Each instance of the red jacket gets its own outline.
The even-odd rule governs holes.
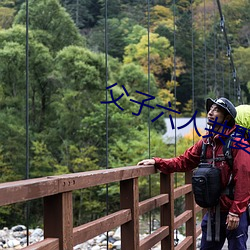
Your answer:
[[[233,162],[233,178],[235,186],[234,187],[234,200],[230,200],[224,193],[220,199],[221,211],[226,212],[230,211],[231,212],[240,215],[245,211],[250,200],[250,146],[243,149],[242,145],[237,147],[237,143],[233,141],[232,146],[238,148],[236,149],[232,148]],[[224,157],[223,150],[223,144],[219,137],[221,137],[224,141],[227,137],[216,134],[213,138],[211,137],[204,139],[199,140],[198,142],[188,149],[183,154],[178,157],[169,159],[154,158],[155,162],[155,166],[162,172],[166,174],[176,172],[184,172],[189,171],[197,167],[200,162],[200,157],[202,150],[202,142],[208,143],[206,154],[206,159],[213,159],[213,148],[215,153],[215,158],[220,157]],[[221,182],[223,190],[227,185],[230,178],[231,172],[230,168],[225,160],[215,162],[215,166],[221,169]],[[232,134],[232,133],[236,128],[235,126],[230,130],[224,131],[224,135]],[[241,141],[241,138],[235,136],[234,141]],[[244,143],[248,143],[247,142],[243,140]]]

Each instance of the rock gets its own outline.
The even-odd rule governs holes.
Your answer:
[[[119,240],[115,242],[114,241],[113,246],[116,248],[114,249],[120,250],[121,248],[121,241]]]
[[[20,245],[19,245],[15,247],[16,250],[24,248]]]
[[[13,227],[10,229],[14,232],[26,230],[26,227],[23,225],[18,225]]]
[[[112,237],[109,237],[108,240],[108,242],[113,243],[117,240]]]
[[[121,229],[119,226],[116,230],[108,232],[108,240],[106,233],[101,234],[91,239],[86,242],[74,246],[73,250],[107,250],[107,243],[109,250],[121,250]],[[14,250],[21,249],[27,246],[27,234],[26,236],[27,231],[25,227],[21,225],[18,225],[11,228],[10,230],[7,228],[0,230],[0,250],[5,249],[10,250]],[[29,229],[29,243],[30,245],[34,243],[38,242],[44,239],[44,232],[40,227],[35,229]],[[151,250],[160,250],[160,244],[156,244]],[[183,239],[185,237],[178,233],[179,244]],[[140,234],[140,239],[144,238],[148,236],[148,234]]]
[[[21,244],[20,243],[19,241],[15,239],[12,239],[8,241],[7,242],[8,247],[11,247],[12,248],[17,246]]]
[[[113,236],[114,239],[119,240],[121,239],[121,229],[122,228],[118,227]]]
[[[102,240],[104,241],[100,242],[100,245],[103,246],[107,246],[107,241],[106,240]]]
[[[84,244],[79,244],[74,247],[73,249],[76,250],[89,249],[87,247],[87,243],[82,243]]]
[[[104,234],[102,234],[100,235],[95,238],[96,242],[96,243],[100,243],[101,242],[105,239],[106,239],[106,235]]]
[[[113,236],[115,232],[113,231],[109,231],[108,234],[109,237]]]
[[[100,246],[96,245],[97,246],[94,246],[90,249],[93,250],[100,250],[101,249]]]
[[[2,238],[6,236],[7,234],[6,230],[0,230],[0,238]]]
[[[41,228],[37,228],[32,232],[31,236],[34,237],[42,237],[43,235],[43,230]]]

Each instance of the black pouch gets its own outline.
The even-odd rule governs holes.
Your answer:
[[[192,183],[193,191],[196,203],[200,206],[204,208],[212,207],[216,206],[219,202],[219,200],[221,193],[221,170],[215,167],[210,163],[200,163],[198,167],[194,172],[192,178]]]

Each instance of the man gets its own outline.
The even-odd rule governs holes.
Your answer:
[[[215,241],[215,217],[214,212],[210,212],[212,223],[212,241],[207,241],[207,228],[208,214],[207,212],[202,221],[202,231],[201,250],[217,250],[222,249],[226,238],[228,239],[228,250],[242,250],[247,249],[246,243],[248,236],[248,226],[247,207],[250,200],[250,152],[249,148],[245,149],[239,148],[237,143],[243,139],[235,136],[232,142],[233,170],[231,171],[230,167],[224,158],[223,149],[224,142],[229,135],[233,135],[236,130],[235,122],[236,114],[236,110],[233,104],[227,99],[222,97],[216,100],[207,99],[206,104],[208,123],[209,127],[207,135],[204,137],[178,157],[169,159],[156,158],[143,160],[138,163],[138,165],[155,165],[157,169],[166,174],[177,172],[182,172],[189,171],[197,167],[200,162],[203,142],[207,144],[206,155],[206,159],[214,164],[214,166],[221,169],[221,183],[223,190],[226,190],[231,176],[234,188],[233,194],[233,198],[224,192],[220,198],[220,234],[219,241]],[[217,158],[223,159],[219,161],[213,160]]]

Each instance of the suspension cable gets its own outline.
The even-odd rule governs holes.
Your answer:
[[[213,2],[214,11],[213,16],[214,14],[214,90],[217,96],[217,60],[216,62],[217,58],[217,35],[215,21],[216,21],[215,8],[215,0]]]
[[[217,0],[217,4],[220,16],[220,23],[221,31],[223,32],[227,47],[227,57],[229,58],[230,62],[230,66],[232,70],[232,76],[234,84],[234,93],[236,89],[236,92],[239,105],[240,104],[242,103],[241,90],[240,82],[238,81],[237,80],[237,74],[236,69],[234,63],[231,47],[231,46],[228,39],[226,27],[225,23],[225,19],[223,15],[221,6],[220,1],[221,0]],[[237,90],[236,87],[236,83],[237,85]]]
[[[195,111],[195,99],[194,101],[195,96],[194,79],[194,29],[193,24],[194,26],[193,19],[194,21],[193,4],[193,0],[191,0],[191,24],[192,28],[191,26],[192,33],[191,31],[192,48],[192,64],[191,62],[192,66],[191,76],[192,82],[192,113],[196,112]],[[194,138],[195,134],[194,123],[193,125],[193,145],[194,143]]]
[[[25,49],[26,63],[26,174],[25,179],[29,179],[29,0],[26,0],[26,45]],[[30,203],[28,202],[26,202],[25,210],[26,218],[26,226],[27,234],[26,232],[27,245],[29,245],[29,217]]]
[[[177,1],[173,0],[173,22],[174,26],[173,39],[173,45],[174,49],[173,60],[174,67],[173,68],[173,73],[174,89],[175,102],[174,106],[176,111],[176,99],[177,95],[176,80],[176,2]],[[176,125],[175,128],[175,157],[177,153],[177,141],[176,136],[177,138],[177,134]],[[176,118],[177,120],[176,112],[175,114],[175,125],[176,123]]]
[[[147,18],[147,26],[148,38],[147,36],[148,42],[148,80],[148,93],[150,96],[150,0],[147,0],[147,13],[148,11]],[[150,109],[148,109],[148,158],[152,157],[151,156],[151,146],[150,148],[151,142],[151,128],[150,113]],[[149,215],[149,233],[151,233],[152,223],[152,213],[150,210]],[[149,197],[151,197],[151,175],[148,176],[149,193]]]
[[[105,36],[104,40],[105,40],[105,76],[106,90],[108,86],[108,77],[109,79],[108,70],[108,22],[107,24],[108,16],[108,0],[105,0],[105,23],[104,21]],[[109,126],[108,111],[108,103],[106,103],[106,168],[107,170],[109,166],[108,157],[108,150],[109,144],[108,137],[109,135],[108,130]],[[106,215],[108,215],[109,209],[109,187],[107,183],[106,185]],[[108,91],[106,91],[106,102],[108,102]],[[106,246],[108,250],[108,231],[107,233],[107,244]]]
[[[206,49],[207,51],[206,36],[206,0],[204,0],[204,86],[205,92],[204,90],[205,98],[207,97],[207,53]]]
[[[173,0],[173,20],[174,28],[173,37],[174,35],[173,42],[174,51],[173,60],[174,66],[173,75],[174,87],[175,105],[174,103],[175,111],[177,106],[176,104],[177,94],[176,77],[176,2],[177,1]],[[177,126],[175,126],[175,145],[174,152],[176,158],[177,152]],[[176,237],[175,239],[177,245],[179,243],[177,228],[175,232],[176,233]],[[175,187],[177,187],[177,173],[175,173]],[[174,117],[175,121],[175,125],[177,120],[176,112]]]

